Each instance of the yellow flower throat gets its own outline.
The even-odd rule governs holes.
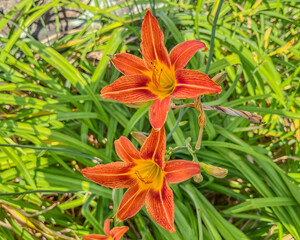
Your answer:
[[[161,99],[162,99],[170,95],[173,91],[175,87],[175,74],[174,70],[169,68],[169,67],[162,63],[155,61],[151,61],[150,64],[152,69],[153,70],[149,72],[149,76],[152,80],[149,85],[150,90],[155,94]]]
[[[133,169],[133,173],[135,178],[138,180],[138,184],[143,188],[150,188],[148,187],[155,188],[160,188],[163,182],[164,171],[153,161],[151,160],[143,160],[141,159],[136,161],[136,165]]]

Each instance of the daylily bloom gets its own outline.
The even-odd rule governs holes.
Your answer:
[[[114,227],[111,231],[110,228],[110,220],[112,219],[106,219],[104,225],[104,233],[107,235],[92,234],[83,236],[83,239],[86,240],[119,240],[129,229],[130,228],[126,226],[118,227]]]
[[[186,99],[191,99],[203,94],[220,93],[222,90],[220,86],[215,83],[205,74],[195,70],[183,69],[191,58],[199,49],[206,48],[205,44],[201,41],[193,40],[186,41],[175,46],[169,54],[164,44],[164,36],[156,18],[152,15],[149,9],[145,16],[141,32],[141,52],[143,59],[133,55],[125,53],[117,54],[111,57],[111,61],[117,69],[125,75],[116,80],[115,82],[103,88],[100,95],[105,99],[111,99],[125,103],[135,103],[153,101],[149,110],[149,117],[152,127],[158,130],[163,126],[170,108],[171,98]]]
[[[166,137],[164,127],[159,131],[153,130],[142,146],[139,152],[129,140],[128,138],[122,136],[119,140],[115,141],[116,152],[123,162],[115,162],[104,165],[98,165],[94,167],[83,169],[82,174],[86,177],[104,186],[112,188],[129,188],[124,195],[122,199],[118,210],[116,214],[118,220],[124,220],[133,216],[145,205],[148,213],[157,223],[170,232],[174,232],[174,206],[173,193],[168,184],[173,183],[177,183],[188,179],[195,175],[200,173],[200,165],[195,162],[184,160],[174,160],[165,162]]]

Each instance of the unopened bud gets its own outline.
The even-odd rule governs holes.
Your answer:
[[[227,73],[224,71],[220,73],[219,73],[212,78],[213,81],[217,84],[221,84],[227,77]]]
[[[146,102],[129,103],[125,103],[125,105],[131,108],[137,108],[146,107],[150,105],[151,101],[148,101]]]
[[[228,170],[224,168],[218,167],[212,165],[201,163],[201,167],[205,170],[206,173],[213,176],[217,178],[223,178],[227,176],[228,172]]]
[[[148,137],[141,132],[131,132],[131,135],[142,145],[143,145],[147,138]]]
[[[203,176],[200,174],[202,173],[195,175],[193,176],[193,180],[198,183],[202,182],[203,180]]]
[[[217,178],[223,178],[227,176],[228,172],[229,171],[225,168],[216,167],[212,165],[207,165],[206,169],[205,167],[204,170],[206,173],[207,171],[207,174],[211,175]]]

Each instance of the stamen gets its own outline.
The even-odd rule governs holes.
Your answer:
[[[150,180],[148,176],[144,177],[141,176],[140,172],[136,170],[135,173],[140,180],[146,184],[149,184],[153,182],[151,179]]]
[[[139,51],[143,57],[143,60],[145,64],[149,70],[152,75],[151,77],[151,81],[153,85],[153,90],[158,92],[159,95],[166,93],[167,96],[174,88],[174,75],[173,77],[171,68],[168,72],[168,69],[163,69],[163,63],[157,60],[150,60],[145,58],[141,50],[139,50]]]
[[[153,64],[152,60],[150,63],[153,69],[152,74],[152,80],[155,85],[157,88],[161,88],[160,79],[162,71],[162,70],[163,69],[159,70],[158,69],[155,62]]]
[[[157,168],[159,166],[153,166],[152,168],[152,172],[151,170],[147,176],[147,177],[150,181],[151,178],[152,181],[150,182],[153,182],[154,178],[155,180],[157,176],[159,171]]]
[[[150,168],[150,169],[147,167],[138,171],[139,170],[134,171],[134,172],[138,178],[140,180],[144,183],[146,184],[150,184],[155,180],[157,176],[159,171],[158,166],[156,166],[153,162],[153,164]]]
[[[158,86],[159,88],[158,82],[156,78],[155,70],[154,72],[153,70],[152,77],[152,81],[158,89]]]
[[[160,86],[160,81],[161,75],[163,71],[163,69],[161,67],[161,71],[160,71],[158,79],[159,79],[159,84]]]

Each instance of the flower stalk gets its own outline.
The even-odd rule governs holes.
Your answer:
[[[201,96],[198,96],[194,101],[194,108],[196,108],[199,112],[198,120],[199,128],[199,134],[197,142],[195,148],[197,150],[199,150],[201,146],[202,137],[204,129],[206,125],[206,119],[204,111],[204,108],[201,102]]]

